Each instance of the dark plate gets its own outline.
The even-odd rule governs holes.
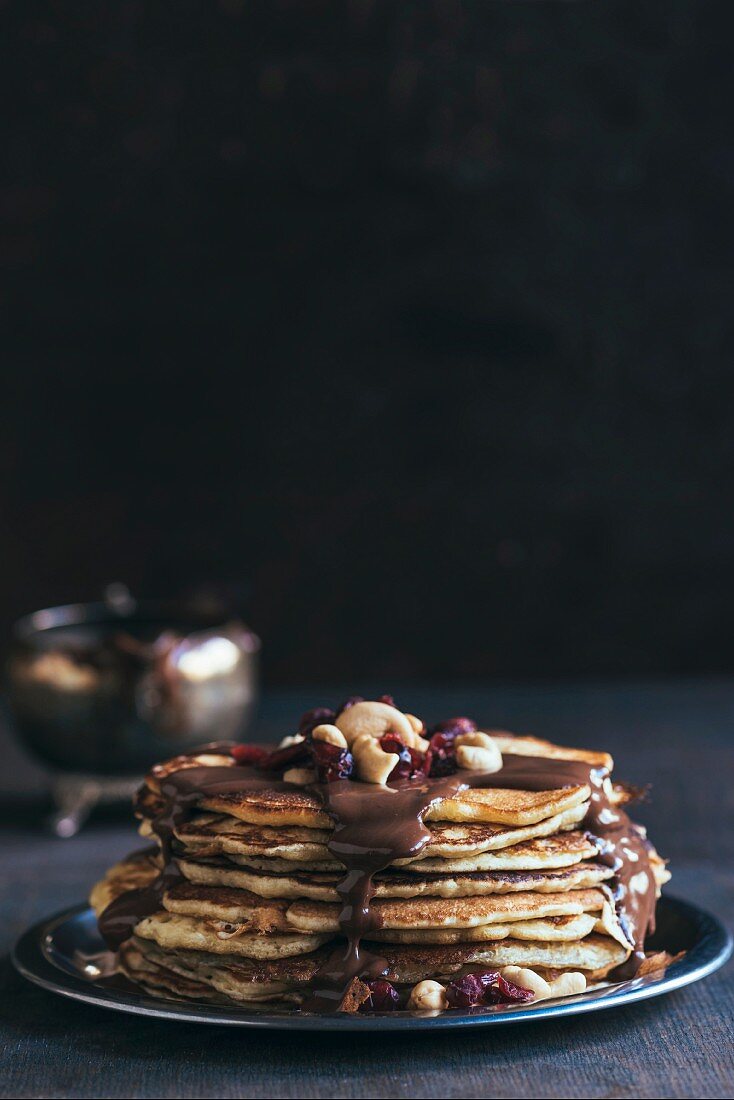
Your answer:
[[[316,1031],[426,1030],[519,1023],[610,1008],[661,995],[703,978],[723,965],[732,953],[732,937],[715,917],[689,903],[667,896],[658,904],[658,931],[649,946],[675,953],[685,949],[687,955],[661,974],[651,975],[570,997],[523,1006],[451,1011],[435,1016],[422,1016],[405,1011],[382,1014],[314,1016],[293,1011],[257,1011],[153,998],[141,992],[109,988],[84,972],[85,961],[104,952],[92,909],[80,905],[36,925],[21,937],[12,956],[15,966],[28,980],[63,996],[128,1013],[213,1024],[260,1028]]]

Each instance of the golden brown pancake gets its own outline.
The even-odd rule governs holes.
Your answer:
[[[613,876],[612,868],[587,860],[570,867],[557,870],[517,871],[491,871],[450,874],[390,871],[374,876],[375,898],[398,897],[409,898],[425,895],[440,897],[454,897],[509,893],[526,890],[541,892],[554,892],[586,887],[593,887]],[[247,890],[266,898],[295,900],[302,897],[320,901],[340,901],[336,887],[340,880],[339,873],[302,872],[298,870],[278,873],[231,866],[224,862],[205,863],[179,859],[178,864],[183,874],[190,881],[199,885],[226,886]]]
[[[198,814],[190,821],[176,828],[175,835],[185,853],[191,857],[224,854],[251,857],[288,859],[297,862],[334,862],[327,845],[330,835],[329,831],[290,826],[279,827],[252,825],[220,814]],[[430,857],[453,858],[465,857],[511,846],[536,837],[550,835],[562,829],[571,829],[583,819],[588,805],[581,803],[538,823],[524,826],[511,826],[495,824],[458,824],[436,823],[431,826],[431,841],[415,857],[395,861],[395,866],[407,865]],[[151,836],[150,826],[145,821],[141,828],[142,835]]]
[[[163,966],[163,960],[155,961],[147,957],[139,948],[134,941],[128,941],[119,951],[118,962],[120,972],[142,987],[154,997],[165,995],[168,999],[191,1001],[212,1001],[226,1004],[227,998],[216,991],[210,983],[196,980],[191,974],[184,973],[184,968],[174,969],[171,964]]]
[[[222,887],[204,887],[185,882],[175,885],[164,893],[163,906],[168,912],[197,917],[203,920],[237,925],[242,931],[262,933],[291,932],[298,927],[288,921],[288,902],[264,898],[245,890]]]
[[[135,927],[135,936],[153,940],[164,949],[204,950],[215,954],[238,955],[256,959],[274,959],[309,953],[333,937],[326,935],[316,935],[297,932],[272,934],[254,933],[238,928],[230,929],[224,922],[200,920],[192,917],[161,911],[139,921]]]
[[[568,867],[598,854],[598,848],[585,834],[569,829],[556,834],[462,859],[426,858],[418,862],[400,867],[399,873],[421,877],[428,873],[456,874],[468,872],[554,869]],[[203,848],[196,852],[196,860],[221,857],[235,865],[274,874],[289,874],[295,872],[338,872],[343,869],[335,860],[301,861],[223,853],[208,852]]]
[[[603,767],[612,772],[614,764],[612,756],[607,753],[562,746],[528,735],[519,735],[503,730],[487,730],[499,748],[502,754],[531,756],[584,762],[594,767]]]
[[[404,944],[448,944],[486,942],[510,938],[543,942],[577,941],[595,930],[598,923],[594,915],[586,913],[563,916],[530,919],[478,925],[473,927],[450,928],[383,929],[371,934],[374,941]]]
[[[518,965],[534,969],[581,970],[599,977],[625,960],[628,952],[612,939],[593,933],[578,941],[549,943],[509,939],[491,943],[440,945],[413,945],[375,944],[375,949],[388,963],[387,979],[398,984],[412,984],[425,979],[450,980],[466,967]],[[328,957],[329,947],[323,947],[307,955],[275,959],[253,959],[192,950],[167,952],[151,941],[134,940],[145,955],[203,981],[218,979],[217,988],[234,999],[241,999],[248,987],[257,986],[259,995],[274,983],[282,990],[302,987],[312,979]]]
[[[496,913],[488,914],[475,904],[475,898],[459,899],[463,905],[438,904],[428,908],[422,923],[409,924],[409,913],[398,911],[400,903],[385,906],[386,912],[378,909],[383,922],[383,931],[373,938],[395,942],[457,942],[467,940],[498,939],[513,936],[522,939],[570,940],[586,935],[597,927],[597,917],[589,907],[588,892],[579,891],[579,900],[541,907],[537,903],[538,895],[527,894],[513,895],[521,904],[515,907],[505,906]],[[294,931],[338,932],[338,920],[318,908],[323,903],[311,903],[306,921],[301,908],[291,917],[291,912],[301,904],[259,899],[260,905],[252,904],[256,896],[243,891],[220,888],[198,888],[188,884],[168,891],[163,900],[167,911],[200,919],[211,929],[227,928],[226,933],[255,932],[270,933]],[[596,898],[594,908],[601,909],[603,900]],[[545,895],[549,899],[560,895]],[[539,915],[530,919],[530,913]]]
[[[111,866],[106,872],[104,877],[93,886],[89,896],[89,901],[97,916],[114,900],[122,893],[149,885],[159,873],[158,855],[155,849],[143,852],[133,853],[125,859]]]
[[[563,893],[545,894],[529,892],[449,899],[426,897],[411,899],[377,899],[372,903],[381,927],[395,929],[412,929],[446,927],[468,928],[496,922],[519,921],[587,912],[601,911],[607,898],[601,890],[574,890]],[[303,900],[291,903],[288,909],[288,921],[292,927],[304,932],[327,932],[338,933],[340,905]]]
[[[589,799],[590,789],[586,784],[564,789],[537,792],[493,789],[470,789],[437,803],[426,815],[425,821],[461,821],[516,825],[529,825],[554,816]],[[272,789],[262,789],[246,792],[202,796],[198,804],[202,810],[223,814],[254,825],[331,829],[333,823],[316,796],[296,785],[284,790],[274,785]],[[148,776],[147,789],[141,795],[139,801],[147,816],[153,816],[160,804],[158,791]]]

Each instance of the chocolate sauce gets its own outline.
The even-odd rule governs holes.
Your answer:
[[[293,789],[289,786],[257,774],[250,768],[224,765],[208,767],[199,765],[191,768],[183,768],[159,779],[160,808],[150,817],[142,807],[139,794],[137,801],[139,810],[149,818],[151,829],[158,839],[161,851],[162,869],[156,879],[147,886],[132,890],[120,895],[101,913],[98,923],[101,934],[111,948],[116,949],[131,936],[138,921],[160,910],[165,892],[181,880],[182,875],[172,851],[176,828],[185,823],[202,797],[242,793],[247,790],[282,788]],[[228,752],[231,746],[217,743],[205,747],[205,751],[221,753]]]
[[[314,977],[312,995],[305,1007],[309,1012],[332,1012],[339,1009],[354,978],[370,981],[385,973],[388,967],[386,960],[365,950],[361,940],[380,927],[379,912],[369,906],[374,892],[373,877],[396,860],[416,856],[431,839],[431,833],[422,820],[430,807],[466,786],[466,780],[458,774],[438,779],[400,780],[385,786],[354,782],[348,779],[320,785],[315,789],[336,824],[328,843],[329,851],[348,869],[336,888],[343,902],[338,922],[347,944],[339,945]]]
[[[337,888],[342,901],[339,923],[343,938],[314,978],[309,1011],[332,1012],[340,1008],[354,979],[373,980],[388,970],[387,960],[365,948],[361,942],[379,927],[379,913],[371,907],[374,875],[398,860],[416,856],[432,838],[423,820],[433,805],[466,789],[479,788],[543,791],[589,785],[591,795],[583,826],[599,849],[599,860],[614,870],[614,900],[620,923],[633,951],[614,976],[622,980],[633,976],[644,956],[644,937],[654,930],[656,887],[644,833],[610,800],[609,770],[578,761],[504,753],[501,770],[487,774],[463,770],[446,777],[394,781],[383,787],[345,779],[307,787],[321,802],[335,823],[328,845],[330,853],[347,868]],[[149,821],[161,847],[163,869],[151,885],[121,895],[104,910],[99,919],[100,932],[111,947],[116,947],[132,935],[136,922],[162,908],[163,893],[182,878],[172,851],[175,830],[187,820],[199,802],[207,797],[272,789],[293,790],[292,785],[275,781],[249,767],[234,766],[184,768],[159,779],[161,805]],[[227,751],[224,745],[216,745],[216,751]]]

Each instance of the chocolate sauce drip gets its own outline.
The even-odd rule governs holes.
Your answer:
[[[99,917],[98,923],[101,934],[111,948],[116,949],[131,936],[138,921],[160,910],[165,892],[181,880],[182,874],[173,856],[173,845],[176,829],[187,821],[201,799],[208,796],[234,794],[261,789],[293,789],[289,786],[256,774],[251,768],[224,765],[211,767],[199,765],[179,770],[159,779],[160,804],[152,816],[145,811],[138,796],[137,802],[140,812],[149,818],[151,828],[159,842],[163,867],[156,879],[147,886],[135,889],[122,894],[106,907]],[[228,752],[232,745],[206,746],[208,752]]]
[[[432,838],[423,820],[433,805],[466,789],[485,788],[542,791],[589,785],[591,796],[583,825],[599,850],[599,859],[614,870],[614,900],[619,919],[633,952],[613,976],[621,980],[634,976],[644,956],[644,938],[654,930],[656,887],[644,834],[610,798],[609,770],[579,761],[505,754],[500,771],[489,774],[460,771],[447,777],[392,781],[385,787],[345,779],[308,787],[334,820],[334,830],[328,842],[329,851],[347,868],[337,888],[343,902],[339,922],[343,938],[314,978],[312,996],[306,1009],[330,1013],[340,1008],[355,977],[369,982],[388,971],[387,960],[365,948],[362,941],[379,927],[379,915],[371,906],[374,875],[398,860],[417,855]],[[163,868],[151,885],[122,894],[106,908],[99,918],[100,932],[113,949],[132,935],[136,922],[162,908],[163,893],[182,878],[172,850],[175,830],[187,821],[199,802],[210,796],[244,793],[266,789],[293,790],[292,785],[275,781],[246,766],[195,767],[179,770],[159,780],[161,802],[149,821],[161,847]],[[227,751],[224,745],[215,746],[218,752]]]
[[[340,1008],[354,978],[372,981],[388,969],[387,960],[366,950],[361,940],[380,927],[379,913],[369,905],[374,892],[373,879],[375,874],[385,869],[395,860],[417,855],[432,837],[422,820],[430,807],[467,786],[466,780],[457,774],[439,779],[399,780],[384,787],[345,780],[318,785],[318,794],[335,822],[334,832],[328,842],[329,851],[348,869],[336,889],[343,901],[338,923],[347,943],[338,946],[314,977],[312,995],[305,1007],[310,1012],[333,1012]]]

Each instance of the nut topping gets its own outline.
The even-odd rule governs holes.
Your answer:
[[[420,1011],[442,1011],[448,1007],[448,1001],[446,997],[446,987],[434,980],[424,980],[414,985],[407,1005],[408,1009]]]
[[[461,733],[456,739],[456,759],[459,767],[489,773],[496,772],[502,768],[502,755],[494,740],[487,734],[480,731]]]
[[[352,742],[351,749],[358,777],[361,781],[384,785],[393,770],[400,760],[399,754],[384,751],[377,739],[369,734],[362,734]]]
[[[325,742],[343,749],[348,749],[347,741],[340,729],[336,725],[330,724],[322,724],[315,727],[312,732],[312,740]]]
[[[412,745],[416,735],[410,722],[402,712],[389,704],[376,701],[362,701],[352,705],[338,716],[335,723],[351,746],[358,737],[368,735],[376,739],[389,732],[396,733],[404,743]]]

